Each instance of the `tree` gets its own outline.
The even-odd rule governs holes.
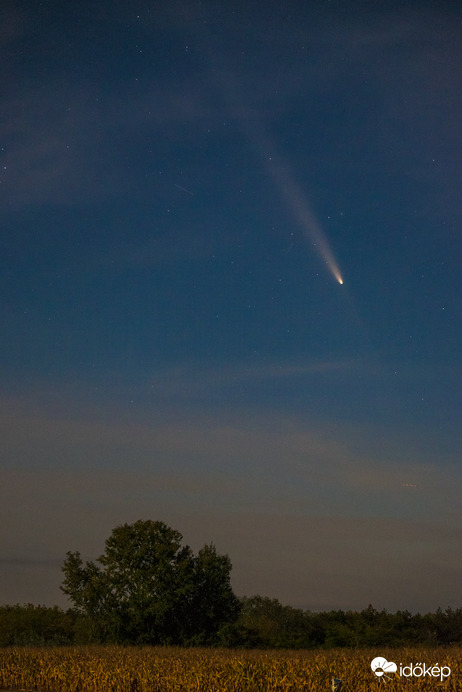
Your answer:
[[[0,646],[22,646],[67,645],[73,643],[75,636],[76,613],[69,611],[65,612],[58,607],[35,606],[33,604],[0,605]]]
[[[244,597],[241,601],[242,606],[239,618],[235,625],[227,628],[222,634],[223,642],[231,646],[239,645],[239,637],[242,637],[241,645],[247,646],[246,638],[250,639],[254,646],[266,648],[308,648],[319,645],[323,642],[324,632],[310,612],[288,606],[284,606],[276,599],[258,596],[248,598]]]
[[[180,644],[197,640],[205,643],[212,640],[221,626],[237,616],[238,600],[233,594],[230,584],[231,563],[228,557],[218,555],[213,546],[205,546],[195,558],[189,546],[182,546],[182,535],[161,521],[140,521],[116,527],[106,542],[105,552],[97,560],[101,566],[88,561],[84,566],[79,552],[69,552],[62,568],[65,576],[61,588],[69,597],[77,610],[87,618],[95,639],[105,641],[163,644],[173,643]]]
[[[231,563],[228,555],[218,555],[214,545],[206,545],[199,551],[194,564],[194,586],[191,612],[194,619],[193,631],[199,632],[199,638],[193,635],[193,642],[200,644],[213,643],[218,632],[217,623],[221,626],[227,623],[233,622],[237,619],[240,609],[240,603],[232,590],[230,582]]]

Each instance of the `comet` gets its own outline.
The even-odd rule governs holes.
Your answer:
[[[220,82],[221,90],[233,114],[241,126],[248,139],[263,160],[268,175],[282,198],[295,221],[302,231],[308,244],[316,249],[337,282],[343,286],[343,279],[336,260],[323,230],[312,210],[306,194],[296,180],[290,167],[279,153],[273,139],[263,128],[257,113],[251,111],[246,107],[244,98],[240,94],[240,88],[229,73],[226,80]]]
[[[327,238],[310,205],[307,196],[291,174],[289,168],[271,157],[267,167],[270,175],[275,185],[297,224],[302,231],[306,240],[317,252],[323,260],[333,276],[341,286],[344,282],[338,264],[330,247]]]

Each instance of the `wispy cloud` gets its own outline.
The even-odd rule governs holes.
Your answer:
[[[95,82],[77,78],[71,83],[57,75],[51,84],[27,83],[23,89],[6,82],[0,113],[0,169],[1,191],[10,207],[33,204],[73,205],[84,200],[85,204],[117,197],[119,193],[138,195],[127,172],[129,141],[135,147],[143,131],[146,142],[169,139],[181,140],[184,122],[194,122],[210,118],[210,109],[192,85],[178,83],[160,86],[153,83],[146,84],[133,95],[129,83],[119,94],[103,95]],[[158,163],[158,154],[154,159],[149,178],[151,195],[169,195],[172,200],[175,180],[164,180],[157,174],[165,166]]]
[[[232,557],[234,586],[240,594],[260,593],[309,608],[364,607],[371,601],[376,607],[429,609],[455,602],[457,569],[454,546],[460,540],[458,482],[459,473],[454,459],[441,457],[433,463],[419,456],[419,448],[390,428],[388,439],[372,425],[308,418],[299,412],[294,414],[245,409],[224,413],[199,410],[162,419],[146,412],[130,418],[121,411],[104,422],[88,409],[86,417],[62,406],[60,411],[3,400],[0,427],[4,457],[0,488],[1,522],[9,527],[3,542],[2,592],[11,600],[28,601],[39,599],[61,603],[58,587],[61,578],[58,561],[69,550],[79,550],[90,559],[102,553],[105,539],[115,525],[140,518],[160,519],[179,529],[194,549],[211,540]],[[237,378],[316,377],[350,366],[326,363],[229,369]],[[438,591],[421,576],[427,563],[432,565],[431,580],[438,579]],[[216,387],[217,372],[212,368],[208,387]],[[41,579],[42,591],[36,589],[35,580]]]
[[[358,362],[350,358],[340,358],[329,360],[316,360],[305,362],[272,361],[265,363],[242,363],[238,364],[226,363],[221,366],[190,364],[179,365],[153,372],[149,379],[149,385],[155,392],[160,393],[164,396],[184,395],[193,397],[201,393],[214,390],[228,390],[245,384],[250,388],[266,382],[277,381],[281,382],[286,380],[292,382],[297,379],[302,380],[348,371],[357,366]]]

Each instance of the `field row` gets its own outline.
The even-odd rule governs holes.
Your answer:
[[[294,651],[290,652],[236,651],[214,649],[142,648],[110,646],[100,647],[87,647],[33,648],[11,648],[0,650],[0,688],[29,689],[57,692],[167,692],[171,691],[232,692],[296,691],[317,692],[330,691],[333,677],[343,679],[342,692],[366,692],[377,689],[380,681],[371,671],[370,661],[379,654],[399,663],[417,662],[451,667],[451,674],[443,682],[429,676],[403,678],[393,674],[386,684],[386,692],[409,690],[447,690],[452,692],[461,691],[462,651],[458,648],[381,651],[369,650]]]

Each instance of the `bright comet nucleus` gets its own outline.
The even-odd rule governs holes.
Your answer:
[[[337,266],[331,255],[326,263],[328,266],[331,272],[337,281],[340,285],[343,285],[343,279]],[[328,251],[330,254],[330,250],[326,250]]]

